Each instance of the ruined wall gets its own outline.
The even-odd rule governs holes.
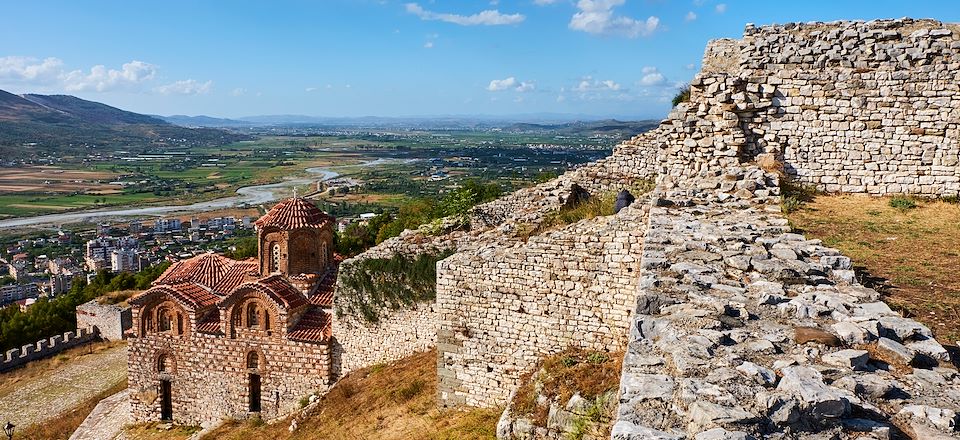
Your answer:
[[[879,195],[905,193],[932,196],[959,194],[960,186],[960,27],[931,20],[900,19],[857,22],[790,24],[781,26],[747,27],[743,39],[713,41],[705,54],[704,69],[692,85],[715,102],[706,103],[708,108],[726,107],[728,119],[741,127],[746,140],[739,153],[747,157],[770,152],[783,161],[787,172],[802,182],[815,185],[821,190]],[[732,86],[719,91],[714,84],[725,80]],[[692,104],[705,104],[704,99]]]
[[[437,340],[439,375],[439,401],[444,405],[496,406],[504,404],[510,392],[518,383],[520,375],[530,369],[541,356],[575,346],[597,350],[622,349],[635,294],[641,238],[646,218],[646,206],[634,206],[616,215],[585,220],[508,247],[492,245],[456,254],[438,264],[437,298],[441,327]]]
[[[960,410],[960,380],[948,362],[950,356],[923,324],[902,317],[879,300],[881,294],[856,283],[850,259],[816,241],[791,232],[787,220],[780,213],[777,178],[754,167],[701,173],[696,188],[663,186],[656,196],[659,205],[651,208],[649,225],[644,238],[636,310],[622,372],[618,414],[612,433],[613,439],[750,438],[806,438],[810,436],[842,438],[853,433],[870,438],[954,438],[956,412]]]
[[[91,342],[97,339],[97,334],[84,328],[78,328],[77,332],[66,332],[61,335],[57,335],[37,341],[36,343],[24,345],[20,348],[14,348],[0,354],[0,372],[6,371],[25,364],[31,361],[47,357],[67,349]]]
[[[259,337],[251,332],[236,338],[192,332],[186,337],[179,337],[168,334],[156,333],[130,338],[129,348],[128,375],[131,411],[135,421],[158,421],[161,417],[160,380],[171,380],[171,391],[173,420],[179,424],[196,425],[229,417],[243,419],[248,416],[249,390],[249,374],[254,372],[261,375],[261,415],[265,420],[299,409],[300,399],[329,387],[330,355],[329,345],[291,341],[280,337]],[[260,366],[256,369],[247,368],[247,357],[250,352],[258,352]],[[158,357],[164,354],[169,357],[162,373]]]
[[[102,339],[110,341],[120,340],[125,338],[124,332],[132,327],[132,314],[129,306],[123,307],[119,305],[103,304],[99,304],[96,300],[92,300],[77,307],[76,311],[77,327],[86,329],[90,332],[97,332]]]

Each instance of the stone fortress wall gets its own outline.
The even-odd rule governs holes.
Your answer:
[[[815,241],[790,233],[780,209],[779,172],[822,190],[853,193],[946,196],[960,194],[958,81],[960,38],[956,27],[929,20],[902,19],[867,22],[811,23],[747,28],[742,40],[715,40],[707,46],[702,70],[691,83],[691,100],[676,107],[659,127],[625,142],[607,159],[573,170],[554,180],[474,208],[470,231],[434,236],[423,231],[407,234],[370,255],[401,245],[408,250],[446,240],[455,242],[458,253],[438,264],[437,304],[378,327],[362,329],[370,339],[415,341],[389,353],[360,354],[350,365],[362,366],[400,356],[427,344],[417,331],[426,322],[437,325],[439,401],[447,405],[499,406],[542,356],[573,346],[614,351],[627,348],[614,439],[797,437],[816,430],[828,433],[859,432],[871,439],[906,432],[916,438],[956,435],[956,411],[960,411],[960,376],[943,366],[949,355],[924,326],[890,311],[873,291],[855,283],[849,259]],[[656,180],[657,190],[616,215],[588,220],[523,240],[517,234],[583,192],[594,195],[629,187],[642,180]],[[877,352],[888,362],[915,366],[907,369],[877,370]],[[804,332],[817,335],[828,344],[805,344],[797,338]]]
[[[741,40],[720,40],[712,42],[705,55],[704,70],[693,83],[694,89],[715,97],[730,119],[741,127],[746,141],[740,155],[772,154],[782,161],[788,173],[798,180],[830,192],[881,194],[958,195],[960,186],[960,27],[931,20],[904,19],[863,22],[813,23],[756,27],[748,25]]]
[[[57,335],[37,341],[36,343],[24,345],[20,348],[9,349],[4,353],[0,353],[0,372],[7,371],[31,361],[47,357],[67,349],[81,345],[96,340],[98,335],[95,331],[90,331],[85,328],[78,328],[77,332],[66,332],[61,335]]]
[[[129,306],[123,307],[119,305],[103,304],[99,304],[95,299],[76,307],[77,328],[86,328],[89,332],[97,332],[101,338],[108,341],[115,341],[125,339],[124,332],[132,326],[132,314]]]

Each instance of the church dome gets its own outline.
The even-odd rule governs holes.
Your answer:
[[[333,222],[333,218],[325,213],[310,202],[303,198],[295,197],[281,201],[277,204],[266,214],[255,222],[256,227],[262,229],[268,227],[274,227],[283,230],[290,230],[302,228],[319,228]]]

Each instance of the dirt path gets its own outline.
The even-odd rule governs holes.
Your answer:
[[[104,392],[125,378],[127,362],[127,345],[120,345],[101,352],[83,356],[61,366],[52,372],[20,383],[8,394],[0,398],[0,415],[3,419],[0,423],[4,423],[9,420],[18,427],[25,427],[54,418],[84,401]]]

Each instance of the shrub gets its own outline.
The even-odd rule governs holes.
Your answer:
[[[432,254],[426,253],[413,257],[400,254],[396,254],[390,258],[374,258],[362,260],[348,267],[341,266],[339,280],[346,289],[339,291],[345,305],[337,313],[355,316],[370,322],[379,322],[379,311],[385,308],[396,309],[416,303],[436,299],[436,266],[437,262],[451,255],[454,251],[448,250]]]
[[[685,85],[684,87],[679,90],[672,100],[673,107],[675,107],[679,104],[684,102],[688,102],[690,100],[690,96],[691,90],[689,85]]]
[[[784,214],[789,214],[798,210],[806,203],[812,201],[818,193],[815,187],[799,183],[788,176],[785,176],[780,179],[780,186],[782,198],[781,208]]]
[[[916,202],[912,199],[907,197],[897,196],[890,199],[889,206],[903,211],[916,208],[917,206]]]
[[[951,204],[960,204],[960,196],[956,195],[952,195],[948,196],[942,196],[941,199],[943,202]]]

